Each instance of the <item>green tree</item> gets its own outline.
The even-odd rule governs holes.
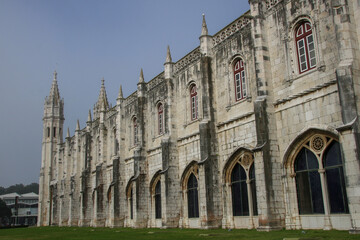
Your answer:
[[[18,184],[12,185],[6,188],[0,186],[0,195],[11,193],[13,193],[15,192],[19,194],[23,194],[33,192],[37,194],[39,193],[39,184],[37,183],[32,183],[28,185]]]
[[[0,225],[6,225],[10,222],[10,218],[12,214],[11,210],[1,198],[0,200]]]

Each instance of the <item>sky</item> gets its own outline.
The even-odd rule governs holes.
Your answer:
[[[201,32],[202,14],[205,14],[209,34],[213,35],[249,10],[248,0],[242,0],[100,0],[0,0],[0,186],[7,187],[14,184],[38,182],[41,162],[42,123],[44,100],[49,93],[55,69],[57,73],[60,95],[65,101],[64,111],[65,117],[64,129],[70,128],[70,135],[74,134],[77,119],[79,119],[81,128],[85,127],[89,109],[92,109],[98,98],[102,78],[104,78],[109,102],[114,106],[120,85],[122,85],[125,98],[136,90],[141,67],[143,68],[145,81],[149,81],[163,71],[167,45],[171,48],[172,61],[176,62],[199,45],[199,37]]]

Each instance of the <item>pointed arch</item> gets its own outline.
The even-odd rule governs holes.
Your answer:
[[[227,212],[233,216],[248,216],[251,218],[255,215],[257,215],[257,204],[255,175],[254,160],[254,156],[252,151],[243,147],[240,147],[234,151],[227,160],[224,166],[223,171],[223,180],[225,184],[226,191],[225,196],[231,204],[228,206],[228,210]]]
[[[296,156],[299,152],[301,150],[301,146],[313,135],[317,134],[330,137],[338,141],[339,137],[339,136],[338,132],[334,129],[326,126],[309,126],[301,131],[289,145],[286,149],[282,160],[282,165],[285,167],[289,166],[293,166],[294,161]]]
[[[184,170],[181,177],[181,182],[183,194],[184,204],[184,211],[187,212],[187,218],[199,218],[199,166],[197,161],[191,161]]]
[[[128,217],[131,219],[135,218],[134,217],[134,208],[133,189],[133,185],[134,177],[132,176],[129,180],[127,184],[125,189],[126,193],[126,197],[128,206]]]
[[[225,163],[223,168],[222,175],[224,183],[228,182],[229,179],[226,178],[227,175],[230,169],[231,171],[232,169],[238,160],[240,160],[242,156],[245,152],[247,152],[253,155],[253,153],[250,149],[243,147],[238,147],[228,158]]]
[[[151,213],[152,218],[159,219],[163,218],[162,217],[162,204],[161,179],[161,170],[158,170],[154,175],[150,182],[150,187],[151,203],[152,215]]]
[[[149,186],[150,193],[153,193],[153,191],[154,189],[153,190],[154,183],[155,185],[160,178],[161,178],[161,174],[162,170],[161,169],[157,171],[156,171],[152,178],[151,178]]]
[[[188,179],[191,173],[194,173],[195,176],[198,180],[198,167],[199,169],[198,162],[194,160],[187,165],[183,172],[181,176],[180,182],[182,186],[183,189],[186,189]]]
[[[328,219],[330,214],[339,213],[349,213],[348,205],[343,167],[343,161],[337,132],[330,128],[321,129],[319,128],[310,127],[300,133],[289,146],[284,155],[283,163],[284,169],[287,173],[287,177],[292,186],[289,190],[289,194],[292,194],[297,201],[294,201],[295,207],[295,213],[300,215],[323,214]],[[331,223],[329,221],[327,225],[331,227]]]

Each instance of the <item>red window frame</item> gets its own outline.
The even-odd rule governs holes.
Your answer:
[[[235,97],[236,101],[239,101],[245,98],[246,98],[247,94],[246,79],[245,68],[244,63],[242,59],[240,59],[236,61],[234,65],[234,77],[235,93]]]
[[[164,133],[164,125],[163,120],[164,122],[163,115],[163,106],[160,102],[158,105],[158,134],[160,135]]]
[[[133,119],[133,129],[134,133],[133,131],[134,137],[134,145],[137,145],[138,143],[138,130],[137,119],[135,116]]]
[[[192,85],[190,89],[190,100],[191,116],[191,120],[195,120],[198,119],[198,107],[197,92],[196,85]]]
[[[312,33],[312,27],[310,23],[306,21],[306,22],[301,23],[296,29],[295,34],[295,38],[298,60],[298,65],[299,73],[303,73],[310,70],[315,68],[316,66],[316,57],[315,46],[314,37]]]

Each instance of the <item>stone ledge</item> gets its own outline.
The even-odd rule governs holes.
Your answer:
[[[289,97],[277,100],[273,105],[276,106],[292,100],[296,98],[301,97],[314,92],[321,89],[337,83],[337,81],[336,79],[319,85],[311,88],[299,93],[289,96]]]

